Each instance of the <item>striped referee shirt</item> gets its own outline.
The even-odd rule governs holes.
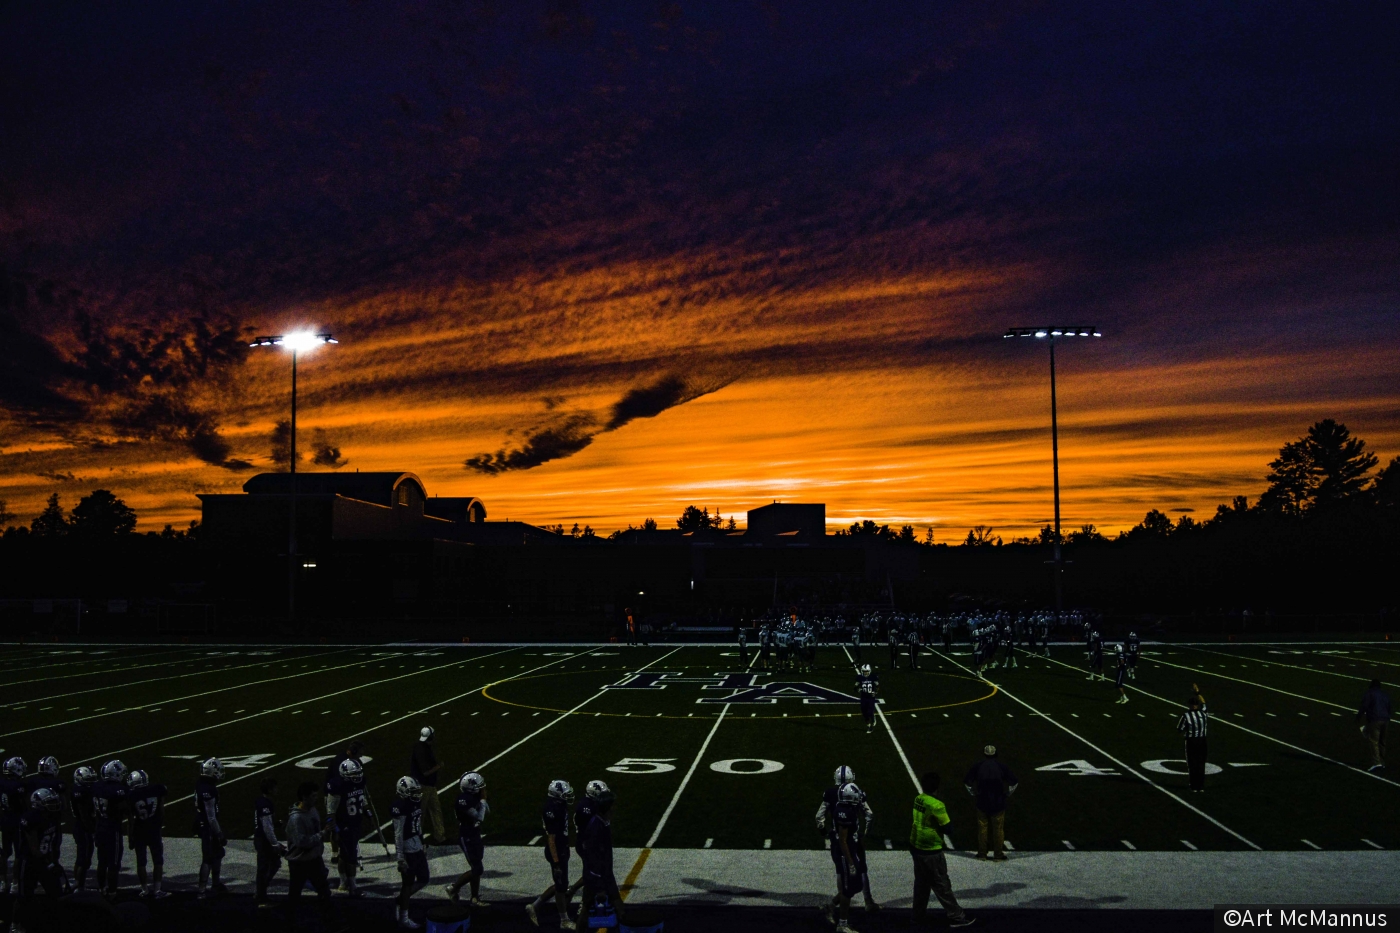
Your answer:
[[[1193,710],[1189,709],[1183,713],[1178,723],[1177,730],[1187,738],[1204,738],[1207,734],[1207,722],[1209,714],[1205,707]]]

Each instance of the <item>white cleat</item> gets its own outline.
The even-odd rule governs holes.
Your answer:
[[[533,903],[527,903],[525,909],[528,919],[533,926],[538,927],[539,925],[539,921],[536,909]]]

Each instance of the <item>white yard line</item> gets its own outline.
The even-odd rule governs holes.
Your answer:
[[[881,706],[877,703],[876,710],[909,776],[917,794],[922,792],[921,784],[901,744],[898,740]],[[847,648],[843,645],[843,650],[853,667],[859,669]]]
[[[196,651],[199,649],[189,647],[175,648],[166,647],[160,650],[125,656],[118,655],[94,657],[74,657],[68,660],[51,660],[44,663],[25,666],[13,666],[0,669],[0,675],[5,675],[54,667],[70,667],[94,664],[119,664],[132,660],[159,655],[172,656]],[[8,686],[8,682],[0,682],[0,688]],[[85,674],[102,672],[82,672]]]
[[[1346,763],[1246,727],[1228,719],[1216,717],[1212,715],[1210,721],[1234,728],[1324,761],[1338,765],[1359,774],[1394,785],[1400,783],[1369,771]],[[1184,705],[1149,692],[1129,682],[1126,685],[1129,689],[1177,708],[1185,709]],[[1055,660],[1056,663],[1071,670],[1079,669]]]
[[[1351,710],[1348,706],[1295,693],[1255,682],[1205,669],[1163,661],[1155,657],[1143,657],[1142,661],[1173,667],[1212,677],[1229,680],[1288,696],[1338,708]]]
[[[1011,693],[1004,688],[984,678],[979,678],[990,685],[997,686],[1000,693],[1023,706],[1031,712],[1075,738],[1085,745],[1112,761],[1125,771],[1137,777],[1152,787],[1203,818],[1223,831],[1256,850],[1262,850],[1259,846],[1177,795],[1075,732]],[[950,658],[945,658],[968,673],[973,675],[972,671]]]
[[[276,661],[265,658],[246,664],[212,670],[203,670],[154,678],[128,683],[108,685],[31,700],[26,698],[26,702],[41,702],[98,692],[105,692],[164,681],[204,676],[254,667],[274,665]],[[315,657],[324,657],[357,649],[345,648],[323,653]]]
[[[1350,675],[1334,671],[1330,671],[1302,665],[1293,664],[1241,655],[1233,655],[1196,646],[1187,646],[1196,651],[1239,660],[1247,660],[1253,663],[1305,671],[1320,674],[1365,682],[1369,682],[1371,678],[1358,675]],[[1371,663],[1390,664],[1391,662],[1376,661]]]
[[[32,683],[45,683],[50,681],[80,677],[116,674],[153,667],[162,667],[170,663],[168,657],[166,660],[128,667],[121,667],[114,670],[97,670],[80,672],[68,674],[53,674],[43,677],[17,681],[9,681],[0,683],[0,690]],[[164,652],[168,654],[174,654],[182,652]],[[42,665],[32,669],[54,665]],[[152,655],[161,653],[154,651]],[[185,658],[186,662],[193,659]]]
[[[83,760],[103,760],[142,748],[206,731],[223,728],[237,723],[258,718],[273,713],[318,702],[325,699],[403,679],[441,670],[459,663],[457,660],[436,667],[403,674],[357,685],[317,697],[298,701],[226,721],[204,726],[174,735],[166,736],[125,748],[96,755],[61,765],[61,767],[79,763]],[[501,654],[514,649],[506,649],[493,654]],[[180,799],[192,799],[192,795]]]
[[[364,665],[362,660],[332,667],[305,671],[257,681],[246,681],[239,684],[179,697],[163,699],[128,707],[109,710],[54,723],[50,723],[17,730],[2,734],[0,738],[6,738],[31,732],[44,731],[106,717],[166,705],[258,685],[294,679]]]

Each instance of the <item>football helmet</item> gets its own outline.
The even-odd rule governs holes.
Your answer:
[[[479,793],[486,785],[486,779],[480,774],[473,771],[468,771],[462,775],[459,781],[459,788],[463,793],[472,792]]]
[[[144,787],[152,781],[145,772],[138,768],[126,776],[126,786],[131,788]]]
[[[73,774],[73,780],[75,784],[90,784],[95,783],[98,779],[98,774],[94,769],[88,766],[81,766],[76,768]]]
[[[853,782],[855,777],[853,769],[844,765],[837,768],[834,773],[833,782],[838,787],[847,783]]]
[[[870,664],[866,663],[860,667],[859,671],[862,676],[868,676],[872,673],[872,668]]]
[[[211,757],[202,763],[200,769],[201,776],[212,778],[216,780],[222,779],[224,775],[224,767],[222,762],[216,757]]]
[[[341,778],[353,784],[359,784],[363,782],[364,776],[364,768],[360,762],[352,758],[347,758],[338,765],[338,772]]]
[[[550,798],[558,799],[571,802],[574,797],[574,791],[571,785],[566,780],[554,780],[549,783],[547,793]]]
[[[864,799],[864,795],[860,788],[853,782],[848,782],[841,785],[838,791],[838,799],[844,803],[859,803]]]
[[[53,756],[47,756],[39,760],[37,767],[38,773],[52,777],[57,777],[59,773],[59,764],[57,759]]]
[[[115,782],[123,782],[129,770],[120,759],[113,759],[103,764],[100,773],[103,780]]]
[[[4,761],[3,768],[3,774],[7,776],[18,778],[24,777],[27,771],[27,765],[23,758],[18,756],[14,756]]]
[[[586,786],[586,795],[591,798],[601,798],[611,793],[609,786],[604,781],[598,780],[590,780]]]
[[[60,812],[62,805],[62,799],[56,791],[50,788],[39,788],[30,795],[30,804],[33,808],[46,810],[50,812]]]
[[[413,800],[421,800],[423,793],[422,785],[415,779],[410,776],[403,776],[398,781],[396,787],[396,792],[398,796]]]

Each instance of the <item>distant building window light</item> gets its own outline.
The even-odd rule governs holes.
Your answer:
[[[317,567],[317,564],[314,562],[303,562],[302,567],[308,569],[313,569]]]

